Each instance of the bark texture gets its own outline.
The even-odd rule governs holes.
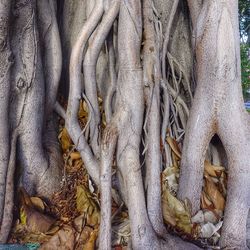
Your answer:
[[[238,0],[212,0],[208,1],[194,0],[183,1],[143,0],[97,0],[93,1],[67,0],[62,1],[46,0],[1,0],[0,5],[0,125],[0,242],[6,242],[11,228],[15,188],[20,184],[31,194],[37,194],[49,198],[53,192],[60,188],[61,172],[61,154],[58,146],[54,109],[65,119],[65,126],[76,148],[80,153],[85,166],[95,185],[100,187],[101,207],[101,221],[99,239],[99,249],[111,249],[112,223],[111,208],[112,196],[117,203],[124,202],[129,212],[132,248],[136,250],[147,249],[199,249],[199,247],[169,234],[163,222],[161,179],[161,171],[176,164],[166,137],[173,137],[179,144],[183,144],[178,196],[182,200],[189,199],[194,215],[200,208],[200,198],[202,190],[205,157],[209,152],[214,162],[225,162],[228,168],[228,179],[227,200],[220,243],[221,249],[246,249],[246,226],[249,209],[250,167],[250,149],[249,116],[244,109],[241,86],[238,17]],[[78,119],[79,103],[84,100],[88,109],[88,121],[84,129]],[[57,102],[58,89],[67,101],[67,111]],[[220,140],[214,145],[216,139],[211,140],[216,134]]]
[[[14,193],[14,173],[17,172],[22,175],[19,185],[23,186],[30,194],[36,194],[49,198],[54,192],[60,188],[61,174],[61,155],[52,116],[52,112],[57,93],[57,89],[61,68],[61,56],[56,52],[57,56],[52,61],[51,54],[46,50],[60,51],[60,42],[55,14],[54,6],[51,1],[44,1],[38,5],[36,1],[1,1],[2,22],[1,26],[2,56],[1,62],[3,81],[1,85],[3,98],[1,98],[3,110],[1,112],[1,122],[2,122],[0,135],[1,139],[1,150],[5,150],[0,154],[3,159],[0,163],[5,165],[1,167],[1,206],[0,223],[1,227],[0,242],[6,242],[12,223],[12,213]],[[42,57],[41,51],[45,51]],[[46,96],[46,90],[50,93]]]

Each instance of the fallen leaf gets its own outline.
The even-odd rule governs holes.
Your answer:
[[[163,218],[165,222],[166,223],[171,225],[172,226],[176,226],[176,222],[175,215],[172,211],[168,204],[168,203],[167,199],[164,199],[163,197],[162,202],[162,206]]]
[[[212,202],[215,208],[223,211],[225,207],[225,200],[223,196],[219,191],[217,187],[209,176],[205,176],[205,186],[204,190]]]
[[[55,221],[55,219],[47,215],[41,213],[41,212],[35,210],[35,209],[25,206],[27,207],[23,207],[23,213],[26,214],[26,222],[27,230],[30,232],[37,232],[46,233],[53,224]]]
[[[79,152],[73,152],[70,154],[70,158],[73,160],[76,160],[81,159],[81,156]]]
[[[85,214],[81,214],[81,215],[74,219],[73,224],[74,224],[74,228],[75,228],[77,232],[81,233],[81,232],[83,228],[85,217],[86,217]]]
[[[215,225],[209,222],[203,225],[202,224],[201,231],[201,237],[205,238],[209,238],[211,237],[219,231],[222,226],[223,222],[221,221]]]
[[[167,181],[167,186],[171,193],[176,193],[178,188],[177,176],[179,175],[179,169],[175,167],[166,167],[162,173],[162,177],[163,181]]]
[[[82,249],[85,250],[95,250],[96,238],[97,240],[98,234],[98,230],[93,230],[95,231],[91,232],[89,240],[84,244]]]
[[[208,222],[215,224],[218,223],[218,222],[221,217],[222,216],[220,216],[216,213],[215,215],[215,211],[205,211],[204,214],[204,221],[205,223]]]
[[[40,250],[64,250],[62,249],[72,250],[74,249],[75,239],[75,230],[71,227],[67,225],[64,225],[62,229],[57,232],[54,236],[50,238],[50,240],[42,245],[39,249]]]
[[[86,122],[86,118],[88,117],[88,109],[87,105],[85,101],[81,100],[80,103],[79,108],[78,117],[82,122]]]
[[[173,138],[168,136],[166,139],[166,140],[168,143],[171,149],[180,160],[181,158],[181,152],[179,148],[178,144]]]
[[[73,144],[71,138],[70,138],[68,133],[66,129],[67,128],[63,128],[58,137],[62,147],[63,152],[66,152],[72,145]]]
[[[190,213],[183,203],[173,196],[168,189],[164,189],[166,190],[163,190],[163,196],[162,194],[163,203],[167,203],[165,204],[165,209],[169,209],[169,211],[167,212],[165,211],[166,214],[170,216],[174,215],[174,219],[176,223],[176,227],[177,227],[186,233],[191,234],[192,230],[191,216]],[[169,220],[169,217],[168,216],[165,218]]]
[[[100,223],[100,210],[96,200],[93,198],[93,194],[89,192],[89,190],[83,186],[77,186],[76,201],[77,205],[77,209],[81,214],[86,213],[87,217],[87,224],[91,226],[95,226]]]
[[[81,232],[78,238],[77,237],[77,242],[75,248],[77,250],[82,250],[84,245],[87,244],[87,243],[90,238],[91,233],[95,230],[94,229],[90,227],[86,226],[82,229],[81,228]]]
[[[33,204],[32,200],[24,189],[20,189],[19,195],[20,197],[20,218],[21,224],[25,225],[28,232],[31,233],[37,232],[40,233],[46,233],[55,221],[55,219],[49,216],[44,214],[38,210],[37,210],[35,205]],[[34,199],[33,197],[33,201],[42,206],[42,205],[38,203],[43,203],[40,198]]]
[[[52,235],[52,236],[60,230],[60,227],[56,225],[54,226],[50,229],[50,230],[46,232],[46,235]]]
[[[30,197],[31,201],[35,208],[41,212],[43,212],[45,210],[45,206],[43,200],[38,197],[31,197],[31,199]]]
[[[192,223],[196,223],[199,224],[204,223],[205,218],[204,220],[204,214],[202,210],[199,210],[191,219]]]
[[[211,200],[210,202],[210,200],[207,196],[205,192],[203,190],[201,198],[201,208],[204,209],[210,209],[208,210],[214,209],[214,205],[213,204]]]
[[[225,169],[225,168],[221,166],[212,165],[209,161],[205,161],[204,166],[206,172],[212,177],[220,177],[223,171],[224,173]]]

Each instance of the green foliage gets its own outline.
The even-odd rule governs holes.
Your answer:
[[[248,44],[241,44],[241,66],[242,82],[242,86],[244,98],[246,102],[248,101],[249,103],[250,99],[250,92],[249,94],[250,86],[250,62],[248,54],[250,53],[250,45]],[[249,113],[250,111],[250,110],[247,105],[247,107],[246,108]]]
[[[248,44],[241,44],[241,67],[242,81],[243,93],[246,94],[246,92],[250,87],[250,59],[249,61],[250,45]]]
[[[241,39],[243,36],[248,37],[250,29],[250,0],[239,0],[239,17],[240,31]]]
[[[239,24],[241,40],[242,44],[241,45],[241,64],[242,84],[243,92],[245,100],[248,101],[250,100],[250,94],[246,92],[250,89],[250,0],[239,0]]]

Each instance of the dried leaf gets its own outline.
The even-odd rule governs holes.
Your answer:
[[[60,230],[60,227],[56,225],[57,226],[53,226],[50,230],[46,232],[46,235],[52,235],[52,236]]]
[[[51,226],[55,221],[55,219],[49,216],[44,214],[36,209],[34,203],[33,205],[32,199],[28,196],[27,192],[23,189],[21,189],[20,192],[20,218],[21,224],[26,225],[26,228],[28,232],[32,233],[36,232],[43,233],[47,232]],[[36,199],[33,198],[33,201],[40,205],[40,206],[44,205],[41,199],[36,197]]]
[[[65,225],[62,229],[57,232],[50,240],[42,245],[39,249],[42,250],[59,250],[63,249],[72,250],[74,249],[75,239],[75,231],[72,227]]]
[[[169,211],[165,212],[168,215],[169,214],[170,216],[174,215],[174,218],[176,222],[176,226],[180,229],[186,233],[191,234],[192,228],[191,217],[190,213],[183,203],[173,196],[168,189],[165,189],[163,192],[163,197],[162,195],[163,203],[167,203],[165,204],[165,209],[169,209]],[[166,219],[169,219],[169,217],[167,216]]]
[[[25,210],[24,207],[21,207],[20,210],[20,220],[21,224],[26,225],[27,221],[27,215]]]
[[[205,176],[205,187],[204,189],[206,193],[209,197],[213,204],[216,209],[221,210],[223,211],[225,206],[225,200],[223,196],[219,191],[217,187],[209,176]]]
[[[100,221],[100,210],[98,205],[96,201],[93,197],[91,193],[83,186],[77,186],[77,192],[76,196],[77,210],[81,213],[86,213],[87,215],[87,224],[92,226],[96,226]]]
[[[70,158],[73,160],[76,160],[81,159],[81,156],[79,152],[73,152],[70,154]]]
[[[168,136],[166,139],[166,140],[168,143],[171,149],[180,160],[181,158],[181,152],[179,148],[178,143],[172,138]]]
[[[222,226],[223,222],[221,220],[219,223],[215,225],[209,222],[203,225],[202,224],[201,231],[201,236],[204,238],[209,238],[211,237],[219,231]]]
[[[59,135],[59,138],[58,136],[60,143],[61,141],[61,144],[63,152],[65,152],[71,147],[72,143],[71,138],[70,138],[66,129],[67,128],[63,128]]]
[[[175,167],[167,167],[162,173],[162,177],[163,181],[167,181],[167,185],[169,190],[171,191],[169,192],[173,192],[176,193],[178,188],[177,177],[179,174],[179,169]]]
[[[82,250],[84,245],[87,243],[90,238],[91,233],[95,230],[94,229],[90,227],[86,226],[82,229],[81,228],[81,232],[78,238],[77,237],[77,242],[75,248],[77,250]]]
[[[220,177],[223,171],[224,173],[225,169],[225,168],[221,166],[212,165],[209,161],[205,161],[204,165],[205,169],[206,172],[212,177]]]
[[[81,100],[80,103],[78,115],[78,117],[81,121],[85,122],[87,117],[88,117],[88,109],[87,105],[85,101]]]
[[[191,223],[195,223],[199,224],[204,223],[204,214],[202,210],[200,210],[196,213],[197,214],[193,216],[191,220],[193,222]]]
[[[32,208],[26,207],[24,211],[25,211],[27,217],[26,222],[27,230],[30,232],[40,232],[44,233],[47,232],[52,225],[55,221],[56,220],[47,215],[41,213]]]
[[[162,206],[163,218],[165,222],[165,223],[169,224],[173,226],[176,226],[176,222],[175,215],[172,211],[168,205],[167,199],[164,199],[163,197],[162,202]]]
[[[95,246],[96,240],[98,236],[98,230],[94,230],[90,235],[90,237],[86,244],[84,244],[82,249],[85,250],[95,250]]]
[[[75,218],[73,223],[76,230],[76,231],[80,233],[82,230],[84,222],[85,216],[85,214],[83,214],[81,215],[76,218]]]
[[[213,204],[207,196],[205,192],[203,190],[201,198],[201,208],[204,209],[210,209],[208,210],[214,209],[214,205]]]
[[[205,222],[209,222],[214,224],[218,223],[218,221],[220,218],[221,217],[213,212],[215,211],[205,211],[204,214],[204,220]]]
[[[45,210],[45,206],[43,200],[38,197],[32,197],[30,198],[32,203],[36,209],[42,212]]]

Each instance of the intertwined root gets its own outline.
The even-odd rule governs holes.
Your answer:
[[[72,50],[70,62],[70,88],[66,118],[66,127],[77,149],[80,153],[88,172],[101,191],[101,208],[100,249],[111,249],[111,199],[112,179],[116,178],[121,196],[129,211],[133,249],[199,249],[197,247],[167,234],[163,221],[161,203],[161,167],[172,165],[170,151],[165,140],[167,132],[180,140],[186,130],[180,180],[179,195],[181,199],[189,198],[194,213],[200,209],[200,197],[202,188],[203,166],[206,150],[213,135],[217,133],[224,145],[228,159],[229,171],[227,202],[220,246],[227,248],[245,249],[246,219],[248,211],[249,167],[249,137],[247,130],[247,118],[239,105],[241,101],[239,71],[236,65],[240,65],[237,51],[236,32],[238,28],[237,19],[237,9],[234,0],[216,1],[188,1],[193,25],[198,27],[196,37],[197,76],[198,84],[194,101],[190,81],[191,77],[173,55],[168,52],[172,24],[179,14],[178,1],[170,1],[172,8],[168,15],[166,24],[161,24],[161,18],[152,0],[97,0],[87,1],[88,9],[92,10],[78,35]],[[51,115],[55,103],[62,62],[60,42],[53,0],[21,0],[19,5],[14,8],[16,20],[13,26],[13,38],[11,43],[16,65],[11,81],[9,71],[13,65],[10,55],[10,45],[5,41],[8,36],[8,20],[10,13],[10,1],[0,2],[1,28],[0,32],[1,82],[1,89],[4,94],[0,101],[4,111],[0,113],[0,142],[6,142],[6,147],[0,147],[0,200],[1,241],[6,241],[11,226],[13,201],[13,180],[16,156],[24,169],[23,173],[22,184],[30,193],[37,193],[48,197],[59,185],[61,174],[58,165],[60,154],[54,141],[55,135],[51,126]],[[96,66],[102,48],[106,49],[109,66],[108,71],[110,84],[103,93],[98,88]],[[79,101],[84,99],[88,107],[88,120],[86,127],[83,131],[78,119]],[[107,125],[103,127],[98,97],[102,95]],[[186,119],[189,114],[188,105],[193,99],[192,110],[186,128]],[[11,131],[8,125],[8,105],[11,106]],[[112,166],[116,165],[116,175],[112,175]],[[144,182],[143,175],[144,164],[146,171],[146,177]],[[11,99],[9,95],[10,85],[13,90]],[[182,83],[185,94],[179,89]],[[165,35],[161,32],[165,25]],[[228,121],[228,117],[233,117],[232,121]]]
[[[145,66],[154,75],[150,84],[156,84],[152,91],[152,99],[148,99],[148,107],[153,109],[149,114],[147,128],[149,135],[147,143],[150,144],[156,130],[156,141],[147,147],[148,181],[148,208],[146,205],[140,159],[140,147],[143,123],[144,109],[143,74],[140,61],[141,31],[141,6],[140,1],[111,1],[111,7],[105,13],[98,27],[97,24],[103,13],[102,1],[98,1],[83,28],[73,49],[71,59],[69,107],[67,111],[66,126],[71,136],[82,156],[86,167],[96,183],[101,185],[101,213],[102,217],[99,249],[110,249],[111,215],[110,211],[111,203],[111,168],[115,157],[119,175],[120,191],[129,211],[132,236],[132,244],[134,249],[164,249],[170,247],[174,249],[196,249],[196,247],[175,238],[168,236],[162,222],[161,212],[157,216],[157,211],[161,211],[160,171],[161,167],[160,156],[160,127],[159,114],[155,124],[152,118],[154,111],[159,112],[160,75],[155,75],[155,68],[149,69],[151,54]],[[94,119],[90,125],[90,130],[94,131],[89,138],[93,149],[93,154],[76,120],[81,89],[81,72],[80,61],[85,61],[85,76],[86,102],[90,101],[89,109],[91,118],[99,110],[98,104],[93,100],[97,100],[97,93],[94,67],[91,63],[95,64],[101,47],[118,13],[119,8],[118,45],[119,70],[117,82],[112,85],[117,84],[115,107],[110,102],[110,98],[108,94],[109,102],[107,107],[109,123],[103,133],[103,137],[100,147],[93,134],[101,132],[95,128],[98,124]],[[115,74],[112,56],[110,56],[110,73],[111,77]],[[82,53],[88,41],[91,42],[87,50],[85,59],[82,58]],[[151,200],[154,193],[159,201],[156,204]],[[158,62],[158,70],[160,70],[159,56],[156,52],[155,58]],[[158,165],[156,171],[152,170],[156,160]],[[95,53],[91,53],[94,47],[100,48]],[[154,230],[165,239],[160,240]],[[102,166],[99,178],[98,165]],[[158,160],[154,156],[155,151],[158,156]],[[114,110],[113,116],[109,109]],[[99,162],[99,149],[101,158]],[[149,45],[148,50],[153,50]],[[90,33],[94,34],[90,39]],[[113,53],[112,49],[108,52]]]

